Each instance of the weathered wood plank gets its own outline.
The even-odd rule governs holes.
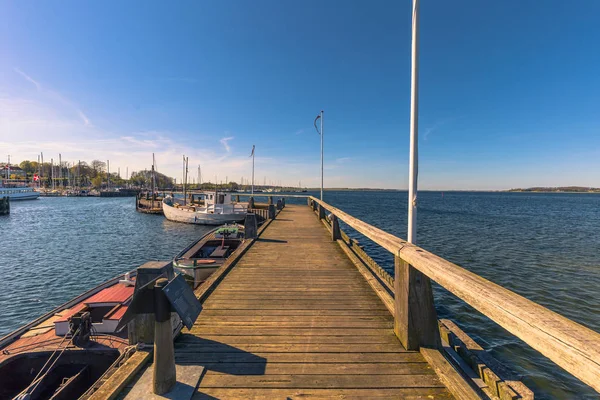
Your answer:
[[[457,399],[472,400],[479,400],[481,397],[451,365],[443,356],[438,349],[433,349],[422,347],[420,351],[425,359],[434,370],[448,389]]]
[[[176,363],[229,363],[233,362],[254,363],[313,363],[388,363],[409,362],[420,363],[424,362],[423,356],[416,352],[394,353],[314,353],[260,352],[250,353],[241,351],[237,353],[233,352],[229,353],[208,353],[176,352]]]
[[[389,328],[355,328],[340,330],[336,328],[305,327],[301,328],[265,327],[236,327],[235,331],[227,327],[201,326],[196,325],[192,328],[191,333],[202,336],[207,335],[235,335],[246,336],[253,335],[276,336],[299,336],[303,335],[310,336],[328,336],[332,335],[345,336],[377,336],[390,334]]]
[[[205,341],[200,338],[198,344],[192,343],[183,343],[175,342],[176,353],[190,352],[199,353],[236,353],[245,352],[252,353],[259,352],[310,353],[329,353],[334,352],[357,353],[405,353],[407,350],[398,345],[383,344],[377,343],[354,343],[350,344],[330,343],[321,344],[317,343],[297,344],[261,344],[245,343],[236,344],[235,347],[226,345],[222,343]]]
[[[260,363],[211,363],[203,364],[207,371],[206,376],[233,375],[327,375],[338,375],[342,374],[353,375],[420,375],[435,374],[432,368],[427,362],[413,363],[306,363],[302,362],[294,363],[269,363],[264,364]]]
[[[429,374],[395,375],[330,375],[326,376],[312,375],[273,375],[261,376],[251,375],[229,376],[208,374],[200,382],[200,388],[218,387],[239,388],[354,388],[431,388],[444,387],[436,375]]]
[[[137,351],[112,375],[108,379],[88,400],[111,400],[117,397],[121,391],[142,368],[150,360],[153,353],[148,351]]]
[[[192,400],[237,399],[247,399],[264,400],[281,399],[292,400],[309,398],[327,400],[332,399],[337,400],[346,399],[388,399],[421,400],[425,399],[430,400],[442,400],[453,398],[444,388],[404,388],[382,389],[375,390],[369,389],[348,389],[344,388],[328,389],[312,389],[304,388],[282,389],[242,388],[204,388],[200,387],[194,396]]]
[[[398,345],[398,339],[393,335],[356,336],[344,336],[322,335],[317,336],[313,335],[275,336],[266,336],[258,334],[250,336],[214,335],[203,335],[202,338],[208,341],[213,341],[229,345],[246,344],[306,344],[310,343],[319,344],[383,344]],[[178,342],[181,343],[186,343],[187,340],[184,335]]]

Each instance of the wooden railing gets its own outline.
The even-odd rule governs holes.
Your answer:
[[[586,384],[600,392],[600,334],[566,318],[542,306],[404,240],[357,219],[339,209],[310,196],[307,202],[322,220],[329,214],[333,215],[331,226],[333,239],[340,238],[338,219],[393,254],[395,258],[395,277],[393,286],[394,300],[394,331],[406,349],[415,349],[422,347],[440,347],[440,339],[430,280],[434,281],[525,342]]]
[[[257,218],[257,222],[260,224],[269,219],[269,210],[267,209],[263,209],[253,208],[247,210],[249,211],[247,212],[256,214]]]

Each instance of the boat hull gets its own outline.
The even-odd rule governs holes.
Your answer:
[[[220,265],[214,266],[206,265],[208,266],[195,267],[191,268],[178,266],[175,262],[174,265],[174,269],[175,271],[184,275],[188,281],[193,282],[195,288],[196,284],[206,280],[220,267]]]
[[[0,190],[0,197],[8,197],[10,201],[33,200],[38,199],[41,193],[34,191],[28,191],[18,192],[17,193],[18,189],[7,189],[5,190]]]
[[[206,225],[212,225],[217,226],[232,222],[242,222],[245,218],[245,213],[203,213],[181,208],[174,207],[163,202],[163,212],[166,218],[171,221],[193,224]]]

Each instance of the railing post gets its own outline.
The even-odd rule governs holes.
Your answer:
[[[285,208],[286,203],[285,198],[281,198],[282,206],[282,208]]]
[[[313,201],[309,198],[311,197],[307,197],[307,205],[310,206],[313,204],[311,202]]]
[[[268,204],[271,205],[273,204],[273,196],[268,196]]]
[[[324,208],[320,203],[318,207],[319,215],[319,219],[321,220],[325,219],[325,210]]]
[[[240,200],[240,196],[238,195],[236,195],[236,202],[238,202],[239,204]]]
[[[441,344],[430,279],[403,260],[399,256],[395,256],[395,274],[394,287],[395,299],[394,332],[400,341],[407,350],[417,350],[421,347],[439,348]]]
[[[332,241],[337,241],[337,240],[342,238],[339,225],[339,221],[336,215],[332,214],[330,218],[331,222],[331,226],[332,230],[331,229],[332,237]]]
[[[273,204],[269,204],[268,209],[268,213],[269,219],[275,219],[276,213],[275,206]]]

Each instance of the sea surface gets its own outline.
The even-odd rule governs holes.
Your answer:
[[[420,192],[419,198],[417,239],[420,246],[600,333],[600,194],[491,193],[471,192]],[[0,337],[100,283],[150,260],[168,260],[207,231],[206,227],[169,222],[164,217],[136,213],[133,198],[68,198],[64,197],[11,203],[11,215],[0,218],[0,229],[3,239],[0,247]],[[521,376],[525,384],[534,390],[537,398],[599,398],[597,394],[509,333],[440,287],[435,286],[436,307],[440,318],[450,318],[494,356]],[[373,191],[325,191],[325,201],[369,223],[405,239],[407,226],[407,192]],[[360,235],[348,229],[350,236],[355,237],[381,266],[393,273],[393,259],[389,253]]]

